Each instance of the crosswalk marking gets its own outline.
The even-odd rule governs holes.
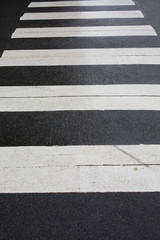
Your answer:
[[[27,60],[25,57],[21,57],[13,59],[9,58],[4,58],[0,59],[0,67],[13,66],[70,66],[97,65],[148,65],[159,65],[160,63],[160,56],[149,56],[151,55],[143,56],[111,56],[109,55],[104,58],[101,59],[100,56],[96,56],[98,57],[93,59],[90,57],[82,57],[79,59],[77,59],[73,57],[66,57],[66,59],[62,59],[59,57],[47,58],[45,59],[42,55],[42,58],[38,57],[37,58],[33,56],[33,60],[31,55],[30,59],[29,57]]]
[[[120,6],[127,5],[125,6],[131,5],[135,5],[133,1],[131,0],[102,0],[98,1],[64,1],[46,2],[31,2],[28,7],[30,8],[45,7],[60,7],[77,6]]]
[[[111,36],[157,36],[156,32],[155,31],[152,26],[146,25],[133,25],[131,26],[109,26],[89,27],[73,27],[49,28],[51,27],[43,28],[20,28],[16,29],[14,33],[12,34],[12,38],[37,38],[58,37],[90,37]]]
[[[1,179],[0,192],[6,193],[9,192],[13,193],[17,192],[21,193],[26,192],[107,192],[123,192],[127,191],[132,192],[137,191],[141,192],[150,191],[160,191],[159,182],[160,174],[159,157],[159,145],[146,145],[116,146],[112,146],[72,146],[60,147],[56,146],[52,147],[9,147],[1,148],[1,160],[0,173]]]
[[[71,146],[50,146],[52,147],[43,146],[37,147],[39,146],[13,147],[1,147],[0,163],[1,161],[0,169],[7,168],[24,168],[49,167],[55,167],[86,166],[109,166],[114,165],[112,166],[143,165],[159,165],[159,157],[160,145],[143,145],[111,145]]]
[[[99,19],[122,18],[142,18],[144,17],[141,11],[138,10],[134,11],[130,10],[132,11],[94,11],[76,12],[57,12],[39,13],[26,13],[19,19],[22,20],[46,20],[63,19]]]
[[[43,193],[50,192],[105,192],[151,192],[160,191],[160,165],[156,166],[149,166],[151,167],[141,166],[136,167],[134,166],[110,166],[106,167],[102,166],[90,166],[58,167],[60,166],[55,167],[45,166],[46,167],[18,168],[4,168],[0,169],[1,182],[0,189],[0,193],[26,193],[39,192]]]
[[[57,66],[61,66],[66,65],[64,66],[75,65],[123,65],[152,64],[150,65],[156,64],[160,64],[160,48],[129,48],[101,49],[95,48],[97,49],[72,49],[40,50],[11,50],[5,51],[0,59],[0,66]]]
[[[0,98],[24,98],[57,97],[77,97],[84,96],[88,97],[99,96],[150,96],[159,96],[160,98],[160,85],[156,84],[155,85],[145,84],[130,84],[120,85],[116,84],[118,85],[82,85],[74,86],[76,85],[71,86],[67,85],[59,86],[23,86],[25,87],[20,86],[16,87],[17,86],[9,87],[0,87]]]
[[[140,97],[135,96],[131,97],[127,96],[121,97],[123,96],[106,96],[100,97],[102,96],[95,96],[97,97],[91,96],[92,97],[86,96],[88,97],[57,97],[43,98],[39,97],[35,98],[2,98],[0,102],[0,112],[15,112],[22,111],[20,112],[41,111],[77,111],[84,110],[82,111],[95,110],[149,110],[156,111],[160,110],[160,96],[156,97],[144,97],[138,96]]]
[[[49,57],[69,57],[67,56],[74,57],[79,57],[84,56],[82,57],[87,57],[88,55],[92,57],[100,55],[102,58],[108,55],[111,56],[160,56],[160,48],[158,47],[153,47],[149,48],[92,48],[86,49],[88,48],[80,49],[46,49],[22,50],[5,50],[2,55],[3,59],[11,57],[37,57],[41,57],[43,56],[44,58]]]

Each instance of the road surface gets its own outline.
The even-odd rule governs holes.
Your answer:
[[[34,239],[103,240],[141,240],[160,239],[160,192],[160,31],[160,4],[158,0],[90,0],[40,1],[0,0],[0,7],[1,14],[0,19],[0,200],[1,224],[0,239],[4,240],[17,239]]]

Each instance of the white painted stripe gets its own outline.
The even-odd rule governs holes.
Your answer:
[[[54,193],[59,192],[151,192],[160,191],[160,166],[150,166],[149,168],[142,166],[136,168],[133,166],[122,166],[112,167],[96,166],[98,167],[91,166],[81,167],[77,166],[77,167],[50,167],[24,168],[13,168],[15,169],[5,168],[0,171],[0,177],[1,181],[0,188],[0,193],[39,193],[37,192],[45,193],[50,192]]]
[[[120,65],[143,64],[160,64],[160,48],[123,48],[107,49],[103,48],[101,49],[65,49],[51,50],[53,49],[47,50],[13,50],[5,51],[0,59],[0,66],[52,66],[75,65]]]
[[[49,147],[43,146],[12,147],[0,147],[0,169],[9,168],[22,168],[51,167],[67,167],[71,166],[73,167],[77,166],[92,165],[96,166],[99,165],[147,165],[160,164],[159,155],[160,157],[160,145],[118,145],[120,146],[112,145],[93,145],[89,146],[55,146]]]
[[[122,145],[118,146],[114,145],[110,146],[110,145],[97,145],[93,146],[58,146],[46,147],[42,146],[38,147],[0,147],[0,169],[9,168],[20,168],[53,167],[62,167],[92,165],[147,165],[160,164],[160,158],[159,160],[160,150],[160,145]]]
[[[116,84],[118,85],[81,85],[75,86],[77,85],[69,86],[70,85],[62,86],[15,86],[9,87],[1,86],[0,89],[0,98],[33,98],[62,97],[74,97],[87,96],[91,97],[96,96],[147,96],[159,96],[160,98],[160,85],[140,84],[128,84],[120,85]]]
[[[12,167],[13,163],[10,167],[0,167],[0,178],[1,182],[0,187],[0,193],[16,193],[39,192],[145,192],[150,191],[148,192],[160,191],[160,166],[113,166],[57,166],[53,166],[48,164],[44,166],[34,166],[32,162],[32,167]],[[54,162],[54,157],[50,156],[50,162]],[[77,158],[75,157],[75,163]],[[41,157],[38,159],[41,161]]]
[[[97,97],[61,97],[39,98],[0,98],[0,112],[17,112],[19,111],[24,112],[24,111],[28,112],[35,111],[76,111],[83,110],[81,111],[94,110],[150,110],[155,111],[153,110],[160,111],[160,97],[139,97],[135,96],[131,97],[114,96],[107,96],[101,97],[95,96]]]
[[[49,27],[45,28],[17,28],[13,34],[12,33],[12,38],[36,38],[57,37],[88,37],[111,36],[157,36],[156,32],[155,31],[152,26],[148,25],[137,25],[133,26],[113,26],[85,27],[63,27],[59,28],[53,27],[54,28]]]
[[[116,146],[70,146],[60,147],[56,146],[52,147],[0,147],[0,183],[0,193],[15,193],[38,192],[126,192],[124,191],[131,192],[160,191],[160,168],[159,164],[160,145],[146,145]]]
[[[77,6],[120,6],[135,5],[133,1],[131,0],[101,0],[97,1],[63,1],[45,2],[34,2],[30,3],[28,7],[30,8],[49,7],[60,7]]]
[[[19,58],[30,57],[34,58],[39,57],[49,58],[56,57],[60,57],[62,58],[70,56],[71,57],[77,58],[81,57],[81,56],[85,58],[88,56],[93,58],[94,56],[99,57],[99,56],[102,58],[108,56],[115,56],[113,57],[120,56],[160,56],[160,48],[158,47],[153,47],[151,48],[94,48],[86,49],[88,48],[82,49],[47,49],[27,50],[5,50],[2,55],[2,58],[5,59],[12,57],[15,59],[17,57]]]
[[[93,58],[94,56],[104,58],[102,57],[111,56],[115,56],[113,57],[120,56],[160,56],[160,48],[158,47],[154,47],[150,48],[94,48],[86,49],[88,48],[82,49],[50,49],[24,50],[7,50],[3,52],[2,57],[2,58],[6,59],[12,57],[15,59],[17,57],[21,58],[28,57],[36,58],[37,57],[43,57],[45,58],[50,57],[48,58],[55,57],[60,57],[62,58],[70,56],[71,57],[77,58],[81,57],[81,56],[85,58],[88,56]]]
[[[118,31],[127,30],[153,30],[153,27],[150,25],[130,25],[124,26],[118,25],[120,26],[93,26],[87,27],[89,26],[70,27],[48,27],[30,28],[17,28],[16,31],[18,33],[33,33],[38,32],[36,33],[45,32],[43,33],[52,31],[55,32],[65,32],[72,31],[70,32],[79,31],[77,32],[82,31],[86,32],[91,31],[113,31],[120,30]]]
[[[144,17],[141,11],[86,11],[84,12],[57,12],[39,13],[26,13],[19,19],[22,20],[46,20],[63,19],[88,19],[107,18],[142,18]]]

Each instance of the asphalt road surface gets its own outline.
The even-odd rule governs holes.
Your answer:
[[[58,1],[0,0],[0,240],[66,240],[160,240],[160,104],[160,0],[72,0]]]

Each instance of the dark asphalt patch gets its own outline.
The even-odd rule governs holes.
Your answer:
[[[43,67],[6,67],[0,68],[0,74],[1,78],[0,82],[0,86],[16,86],[39,85],[93,85],[100,84],[98,85],[117,84],[160,84],[160,69],[159,65],[112,65],[106,66],[63,66],[57,67],[53,66]]]
[[[58,38],[60,37],[54,38],[37,38],[17,39],[13,39],[11,40],[7,50],[14,50],[35,49],[64,49],[95,48],[140,48],[159,47],[160,45],[160,39],[155,36],[125,36],[123,37],[80,37]]]
[[[35,20],[23,21],[19,21],[17,28],[18,27],[22,27],[20,28],[27,27],[25,28],[32,27],[56,27],[83,26],[109,26],[116,25],[114,26],[123,25],[142,25],[147,24],[145,25],[150,25],[150,22],[147,22],[146,19],[142,18],[138,19],[134,18],[136,19],[125,19],[127,20],[121,19],[68,19],[62,20],[64,19],[58,20]]]
[[[46,112],[14,112],[9,113],[5,112],[0,114],[0,146],[42,146],[61,145],[59,146],[68,145],[125,145],[148,144],[160,144],[160,111],[120,111],[78,111]]]
[[[75,193],[66,193],[64,194],[0,194],[1,212],[0,222],[2,227],[1,230],[0,239],[7,240],[15,239],[32,240],[63,240],[145,240],[160,240],[160,210],[159,206],[160,200],[160,193]]]

